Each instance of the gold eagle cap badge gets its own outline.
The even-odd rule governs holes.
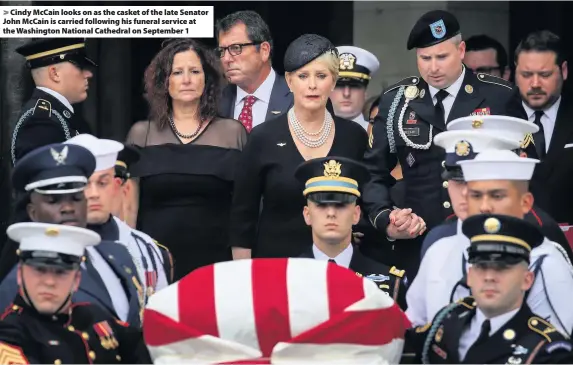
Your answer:
[[[467,141],[463,140],[462,140],[458,142],[457,143],[455,147],[455,152],[457,156],[464,157],[469,155],[471,150],[471,146],[470,145]]]
[[[484,229],[487,233],[492,234],[498,233],[501,228],[501,222],[496,218],[491,217],[487,219],[486,219],[484,223]]]
[[[341,172],[341,167],[342,167],[341,163],[340,163],[335,160],[328,160],[330,161],[324,163],[324,175],[327,177],[333,178],[337,178],[340,176]]]
[[[339,68],[341,70],[353,70],[356,59],[356,58],[353,54],[349,53],[344,53],[340,55]]]

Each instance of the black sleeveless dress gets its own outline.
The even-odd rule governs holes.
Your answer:
[[[137,228],[149,235],[169,249],[174,259],[174,279],[179,280],[196,268],[214,263],[233,259],[229,245],[229,221],[234,179],[235,167],[247,137],[246,131],[240,122],[232,119],[215,119],[202,131],[201,135],[190,143],[183,144],[168,126],[168,133],[164,130],[159,131],[154,123],[140,122],[133,129],[148,128],[140,159],[133,169],[133,175],[140,178],[140,199],[137,223]]]

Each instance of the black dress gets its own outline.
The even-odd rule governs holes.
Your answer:
[[[231,232],[230,237],[231,247],[252,248],[252,257],[298,257],[313,241],[310,228],[304,221],[302,213],[306,201],[303,196],[304,185],[294,178],[295,168],[305,160],[298,150],[290,133],[286,114],[253,128],[241,157],[237,170],[231,218]],[[367,144],[367,134],[359,124],[334,116],[335,136],[328,156],[346,157],[360,161]]]
[[[196,139],[184,145],[169,126],[159,130],[155,123],[139,122],[133,126],[127,141],[143,147],[140,160],[133,168],[133,175],[140,178],[140,199],[137,223],[137,229],[149,235],[169,249],[174,259],[174,281],[178,280],[196,268],[214,263],[233,259],[228,245],[229,235],[229,215],[232,198],[234,175],[237,162],[247,138],[247,132],[241,123],[232,119],[215,119],[206,127]]]

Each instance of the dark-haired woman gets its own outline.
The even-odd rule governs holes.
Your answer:
[[[153,237],[170,250],[175,262],[174,280],[178,280],[196,268],[213,263],[232,259],[228,244],[229,213],[232,197],[234,169],[243,146],[246,142],[247,132],[241,123],[233,119],[217,118],[217,99],[220,93],[222,78],[219,61],[211,52],[195,41],[188,39],[178,39],[165,45],[152,61],[145,73],[145,90],[150,109],[149,120],[133,124],[126,141],[142,147],[140,160],[132,171],[140,180],[140,199],[137,221],[137,228]]]

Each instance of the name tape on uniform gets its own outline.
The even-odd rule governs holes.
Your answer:
[[[150,38],[154,37],[163,38],[212,38],[214,34],[214,15],[213,6],[103,6],[51,6],[0,6],[0,37],[7,38],[34,38],[42,36],[47,36],[57,38]]]

